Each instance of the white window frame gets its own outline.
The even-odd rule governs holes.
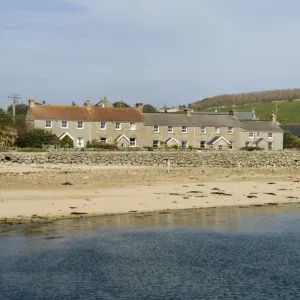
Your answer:
[[[215,127],[215,134],[220,134],[220,127]]]
[[[130,138],[129,142],[129,146],[132,147],[136,147],[136,138]],[[134,144],[131,143],[135,142],[134,143]]]
[[[77,121],[77,129],[84,129],[84,122],[82,121]],[[82,127],[79,127],[80,122],[82,125]]]
[[[185,134],[188,133],[188,129],[187,126],[182,126],[181,131],[181,132]]]
[[[272,132],[268,132],[268,138],[272,139],[273,137],[273,133]]]
[[[155,133],[159,133],[159,125],[153,125],[153,132]]]
[[[131,131],[135,131],[136,129],[136,123],[130,123],[130,129]]]
[[[63,128],[67,129],[68,127],[68,121],[66,120],[62,120],[61,123],[61,128]],[[63,122],[66,122],[66,126],[63,126]]]
[[[161,145],[160,144],[159,140],[153,140],[153,148],[157,148]],[[156,144],[156,142],[157,142],[157,143]]]
[[[46,120],[45,123],[45,128],[52,128],[52,121],[50,120]],[[47,122],[50,122],[50,126],[47,126]]]
[[[99,142],[102,143],[107,143],[107,138],[99,138]],[[105,140],[105,141],[104,142],[104,140]]]
[[[168,126],[168,133],[173,133],[173,126]]]
[[[102,121],[101,123],[100,121],[100,130],[106,130],[106,122]],[[102,126],[104,123],[104,127]]]
[[[248,135],[248,137],[252,139],[253,137],[254,139],[254,132],[249,132]]]
[[[274,143],[273,142],[269,142],[268,145],[268,150],[273,150],[274,148]],[[270,148],[270,146],[271,146],[271,147]]]
[[[234,133],[233,130],[234,130],[233,127],[228,127],[228,134],[233,134]]]
[[[206,134],[206,127],[205,126],[201,126],[200,129],[201,134]]]
[[[115,122],[115,130],[121,130],[121,123],[119,122]]]

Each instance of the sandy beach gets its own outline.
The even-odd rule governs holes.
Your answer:
[[[124,167],[53,167],[42,168],[25,167],[10,167],[0,168],[0,221],[4,222],[19,221],[29,221],[34,222],[75,217],[94,216],[110,214],[135,213],[170,210],[227,206],[268,205],[277,205],[281,203],[298,203],[300,195],[299,170],[271,169],[227,169],[175,168],[168,171],[164,168]]]

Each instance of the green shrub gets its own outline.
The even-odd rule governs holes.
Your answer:
[[[96,140],[91,141],[93,142],[87,142],[87,143],[86,147],[88,148],[92,148],[102,150],[118,150],[118,148],[116,144],[111,144],[100,142]]]
[[[60,140],[60,147],[63,148],[74,148],[74,142],[67,134],[65,137]]]
[[[34,129],[25,133],[23,137],[19,137],[16,141],[15,146],[19,147],[20,148],[42,148],[44,144],[45,145],[57,145],[59,144],[59,140],[57,136],[49,131],[42,129]]]

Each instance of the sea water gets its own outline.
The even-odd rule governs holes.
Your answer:
[[[58,221],[50,224],[24,226],[9,228],[3,226],[0,230],[0,300],[92,299],[147,299],[151,300],[166,299],[262,299],[279,300],[300,299],[300,207],[277,207],[205,209],[148,214],[135,214],[97,218]]]

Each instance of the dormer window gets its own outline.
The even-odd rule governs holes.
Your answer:
[[[50,120],[46,120],[45,123],[45,128],[52,128],[52,121]]]
[[[68,128],[68,121],[64,120],[62,121],[61,122],[61,128]]]

